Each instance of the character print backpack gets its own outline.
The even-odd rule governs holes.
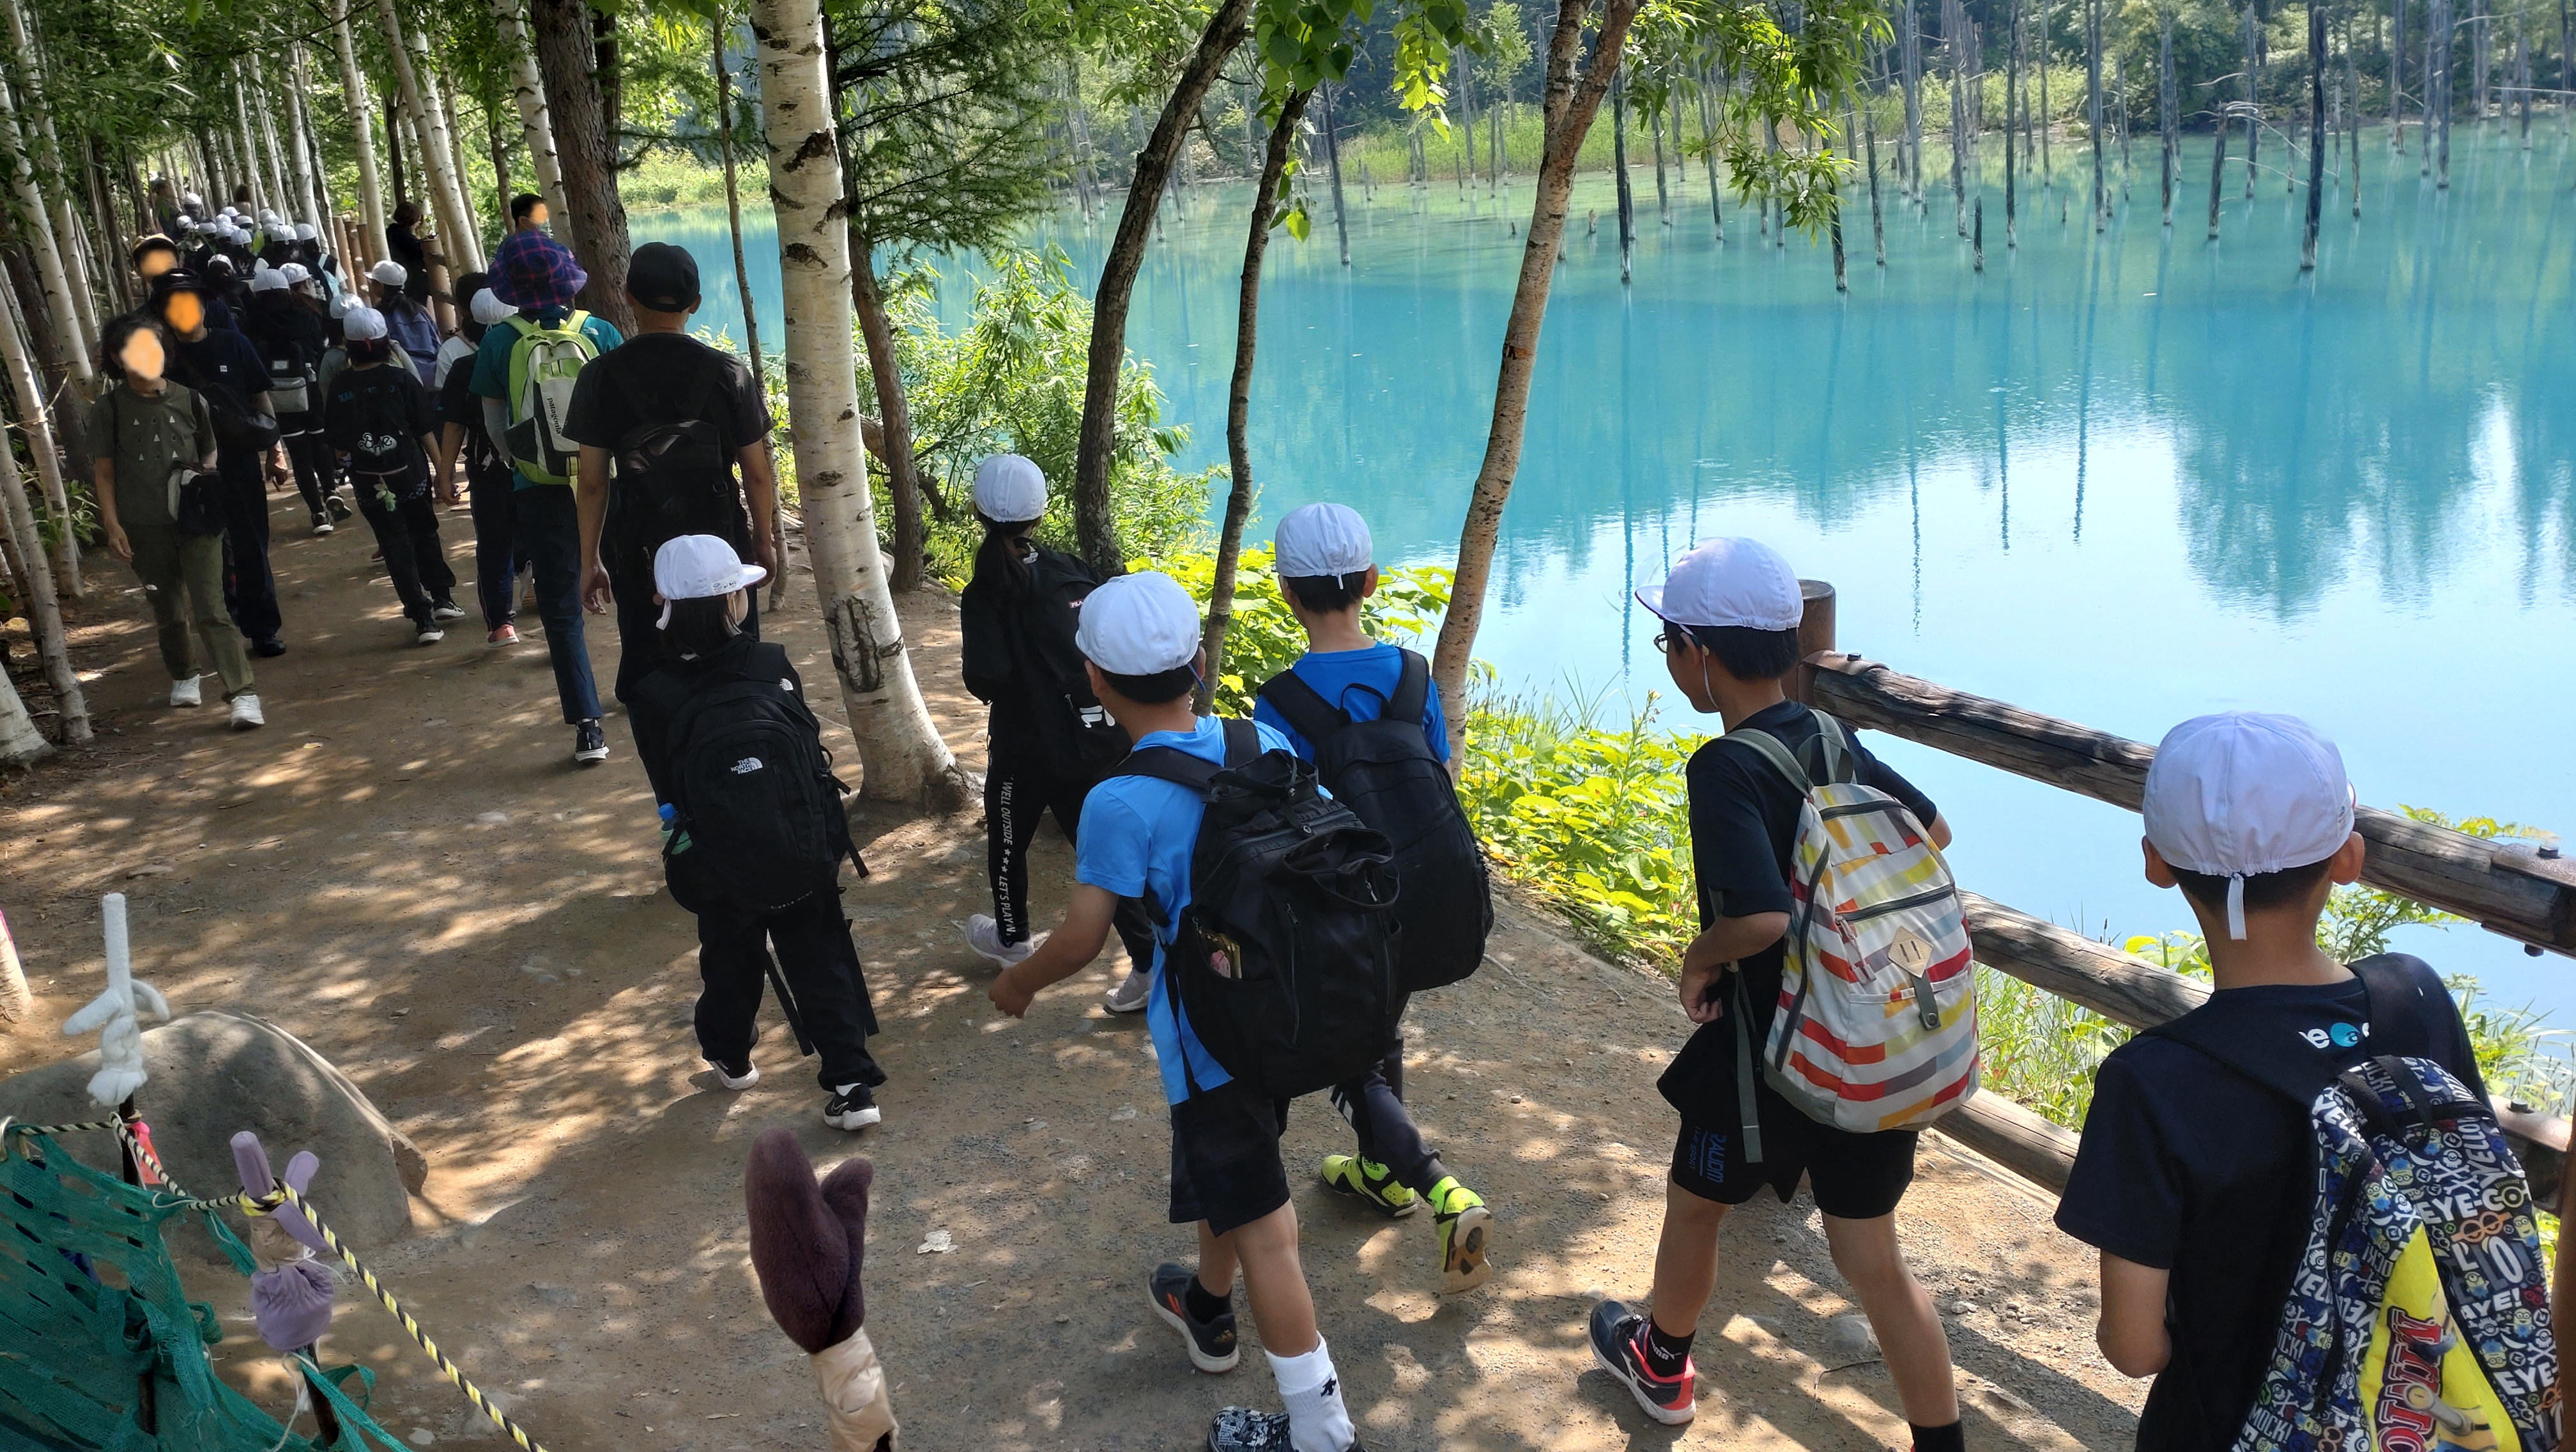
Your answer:
[[[2443,983],[2421,960],[2391,953],[2352,964],[2368,993],[2367,1055],[2319,1087],[2312,1071],[2229,1025],[2179,1021],[2148,1031],[2193,1048],[2304,1108],[2313,1129],[2315,1202],[2305,1244],[2287,1289],[2273,1356],[2249,1416],[2230,1443],[2233,1452],[2546,1452],[2558,1445],[2557,1370],[2544,1263],[2528,1184],[2491,1110],[2430,1056],[2429,1017],[2451,1011]]]

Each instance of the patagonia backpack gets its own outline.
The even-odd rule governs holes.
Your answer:
[[[1970,943],[1956,886],[1940,854],[1909,810],[1887,793],[1856,782],[1851,748],[1838,721],[1815,712],[1822,775],[1815,780],[1780,740],[1758,729],[1731,731],[1719,740],[1751,750],[1804,799],[1792,855],[1793,881],[1780,996],[1759,1062],[1762,1074],[1782,1096],[1815,1121],[1858,1133],[1923,1128],[1969,1097],[1976,1089],[1977,1047]],[[1735,977],[1738,1076],[1748,1162],[1760,1159],[1743,977]]]
[[[1250,721],[1226,720],[1223,768],[1170,746],[1133,752],[1118,772],[1173,782],[1201,796],[1207,805],[1191,861],[1191,901],[1175,920],[1149,896],[1146,908],[1158,927],[1171,930],[1162,983],[1211,1057],[1250,1092],[1265,1098],[1288,1099],[1355,1078],[1384,1056],[1397,1011],[1394,907],[1398,889],[1386,839],[1319,789],[1313,766],[1286,751],[1264,751]]]
[[[509,353],[505,431],[515,463],[531,482],[569,485],[579,449],[562,431],[580,369],[599,354],[598,344],[582,329],[589,315],[576,309],[556,328],[516,314],[506,321],[515,334]]]
[[[754,642],[739,670],[688,680],[670,666],[657,671],[637,687],[645,701],[665,715],[665,745],[674,812],[664,858],[676,899],[713,898],[756,912],[774,912],[835,888],[839,862],[846,857],[864,877],[868,872],[851,841],[841,798],[846,789],[833,777],[814,714],[793,686],[785,649],[774,642]]]
[[[1015,686],[1030,711],[1049,771],[1061,780],[1089,782],[1127,755],[1129,742],[1125,731],[1110,719],[1092,691],[1076,639],[1080,605],[1102,581],[1086,563],[1067,553],[1038,546],[1029,565],[1031,587],[1010,612],[1007,626]]]
[[[1290,669],[1270,679],[1257,692],[1311,744],[1322,785],[1366,824],[1387,837],[1403,894],[1395,913],[1402,930],[1397,958],[1398,985],[1409,994],[1461,982],[1479,968],[1494,918],[1485,856],[1464,815],[1446,767],[1433,755],[1425,733],[1430,687],[1429,663],[1416,652],[1401,651],[1402,668],[1396,688],[1376,719],[1356,722]]]
[[[2369,1025],[2357,1043],[2373,1051],[2320,1086],[2314,1071],[2244,1026],[2179,1019],[2146,1032],[2186,1045],[2299,1107],[2312,1127],[2314,1200],[2308,1232],[2285,1292],[2275,1349],[2246,1422],[2233,1433],[2232,1452],[2437,1452],[2551,1452],[2559,1438],[2549,1286],[2529,1187],[2492,1111],[2431,1057],[2427,1003],[2447,1008],[2447,991],[2427,964],[2390,953],[2352,964],[2367,990]]]
[[[691,407],[637,425],[613,449],[615,484],[610,509],[612,534],[631,567],[649,577],[654,554],[664,542],[683,534],[704,533],[733,538],[741,512],[733,471],[733,451],[727,447],[724,431],[711,415],[721,377],[710,372]]]

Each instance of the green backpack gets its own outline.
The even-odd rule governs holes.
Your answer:
[[[505,320],[515,333],[509,355],[506,434],[517,469],[533,483],[570,485],[579,448],[563,432],[579,370],[600,354],[598,345],[582,328],[590,315],[576,309],[557,327],[549,327],[520,315]]]

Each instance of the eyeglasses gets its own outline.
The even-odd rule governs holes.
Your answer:
[[[1659,653],[1669,654],[1677,647],[1696,648],[1697,643],[1678,627],[1668,626],[1652,638],[1652,644]]]

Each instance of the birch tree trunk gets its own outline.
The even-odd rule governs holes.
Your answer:
[[[451,171],[463,231],[458,234],[456,244],[448,249],[450,271],[485,271],[487,261],[482,246],[482,228],[473,188],[467,183],[470,175],[469,154],[457,112],[433,63],[425,53],[421,57],[423,83],[431,111],[439,126],[446,131]],[[415,30],[412,37],[416,45],[424,43],[421,34]]]
[[[291,157],[291,168],[296,222],[313,224],[319,232],[323,223],[325,209],[315,183],[314,151],[305,96],[308,85],[308,69],[302,44],[298,42],[290,46],[288,70],[289,88],[287,115]]]
[[[1125,326],[1135,283],[1175,155],[1186,140],[1186,130],[1229,55],[1246,36],[1253,0],[1221,0],[1184,66],[1137,162],[1093,299],[1093,322],[1086,361],[1086,388],[1078,443],[1075,502],[1078,548],[1088,562],[1105,575],[1124,571],[1109,493],[1116,399],[1125,353]]]
[[[19,123],[16,97],[4,78],[0,80],[0,152],[5,154],[25,227],[27,248],[33,257],[50,314],[81,332],[79,337],[66,337],[64,327],[52,328],[57,366],[83,384],[95,377],[87,349],[90,325],[82,298],[74,289],[54,232],[53,216],[35,179]]]
[[[357,0],[340,0],[333,18],[333,38],[353,135],[359,193],[359,208],[370,253],[383,246],[387,218],[372,134],[374,101],[356,61],[349,17]]]
[[[290,214],[296,206],[297,190],[293,183],[293,173],[286,164],[286,153],[279,143],[274,114],[283,97],[269,86],[265,68],[255,51],[247,59],[257,105],[259,137],[275,189],[269,200],[269,205],[282,214]]]
[[[781,258],[791,434],[804,506],[809,552],[836,673],[862,760],[864,797],[948,809],[965,800],[967,779],[944,744],[917,689],[878,547],[861,432],[859,399],[851,347],[851,262],[820,11],[816,0],[752,0],[751,15],[762,67],[761,100]]]
[[[1715,241],[1721,244],[1725,241],[1720,196],[1721,189],[1717,166],[1717,133],[1714,104],[1704,70],[1693,88],[1697,100],[1703,147],[1703,156],[1709,189]],[[1873,166],[1873,224],[1878,220],[1878,194]],[[1885,261],[1881,244],[1881,262]]]
[[[1518,470],[1541,331],[1581,146],[1615,75],[1639,0],[1603,0],[1589,66],[1577,67],[1591,0],[1559,0],[1559,14],[1549,46],[1543,109],[1544,148],[1519,276],[1504,336],[1488,442],[1463,525],[1450,602],[1435,648],[1434,673],[1448,717],[1452,761],[1462,760],[1467,706],[1464,691],[1489,583],[1501,517]]]
[[[54,747],[36,727],[5,670],[0,670],[0,766],[25,766],[51,753]],[[0,1016],[14,1023],[26,1011],[26,986],[21,975],[11,982],[7,970],[15,966],[13,954],[10,961],[0,963],[0,1009],[15,1005],[15,1012]],[[0,934],[5,934],[5,926],[0,926]]]
[[[526,22],[526,0],[495,0],[494,9],[501,45],[509,57],[513,102],[520,120],[523,141],[530,155],[539,193],[568,244],[573,246],[571,210],[565,205],[563,177],[548,111],[548,102]]]
[[[65,249],[64,260],[70,280],[78,284],[73,293],[82,340],[98,338],[101,320],[88,271],[80,262],[84,230],[77,222],[70,198],[71,163],[63,148],[53,114],[54,106],[40,52],[20,0],[7,0],[6,19],[13,46],[24,59],[31,92],[24,100],[33,117],[33,127],[54,167],[51,220],[58,247]],[[75,583],[71,593],[80,593]]]
[[[393,0],[378,0],[379,14],[392,60],[401,101],[415,128],[419,144],[415,154],[442,237],[441,251],[452,264],[471,265],[475,256],[472,215],[466,208],[454,165],[455,152],[445,120],[435,108],[425,79],[428,57],[417,33],[407,38]]]
[[[1208,710],[1223,669],[1225,642],[1234,614],[1235,589],[1243,532],[1256,495],[1248,445],[1249,393],[1254,369],[1261,272],[1292,140],[1312,90],[1292,92],[1283,99],[1280,117],[1270,129],[1251,210],[1239,288],[1237,340],[1229,390],[1226,432],[1231,480],[1213,567],[1210,597],[1203,632],[1205,671],[1199,690],[1199,708]]]
[[[85,595],[77,535],[68,525],[71,513],[54,432],[50,424],[43,385],[33,365],[27,344],[23,341],[14,296],[0,288],[0,364],[8,371],[10,391],[15,399],[48,511],[63,524],[49,548],[60,589],[75,600]],[[66,399],[67,407],[78,407],[76,400]]]
[[[13,451],[0,447],[0,521],[17,562],[23,567],[22,585],[28,598],[22,604],[28,613],[47,680],[57,696],[62,745],[81,745],[92,741],[93,733],[77,672],[72,665],[53,572],[43,554],[37,524],[27,499]]]

